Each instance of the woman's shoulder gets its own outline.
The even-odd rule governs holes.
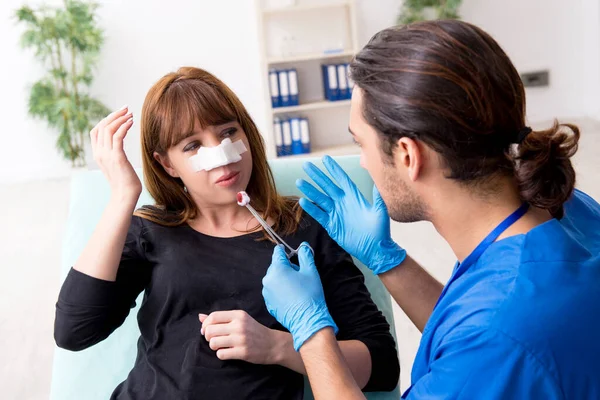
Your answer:
[[[135,229],[142,229],[147,226],[158,225],[158,224],[147,217],[144,213],[147,206],[143,206],[135,211],[131,218],[130,230]]]
[[[143,206],[135,211],[131,218],[131,222],[127,234],[127,243],[137,246],[140,253],[142,248],[146,252],[172,246],[177,246],[191,234],[192,230],[188,229],[182,228],[182,224],[175,224],[165,217],[168,213],[163,213],[155,206]],[[155,212],[147,212],[152,209]]]
[[[136,210],[132,216],[129,230],[130,234],[133,233],[142,236],[149,232],[160,232],[175,227],[180,224],[175,223],[176,217],[174,213],[168,211],[161,207],[153,205],[144,205]]]
[[[131,216],[131,221],[129,226],[127,235],[128,241],[134,240],[138,243],[146,240],[146,235],[148,231],[151,226],[156,224],[136,212]]]
[[[134,212],[132,223],[135,219],[135,223],[144,226],[155,226],[170,227],[182,225],[182,214],[168,209],[159,205],[143,205]]]

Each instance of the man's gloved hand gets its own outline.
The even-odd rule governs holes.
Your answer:
[[[390,219],[385,205],[376,187],[373,188],[373,206],[366,200],[355,184],[341,167],[330,156],[325,156],[322,161],[329,172],[339,185],[334,184],[329,177],[313,164],[309,162],[305,163],[304,170],[309,176],[324,192],[319,191],[309,183],[301,179],[296,182],[297,186],[312,202],[304,198],[300,198],[300,204],[303,209],[324,227],[330,236],[345,250],[364,264],[376,274],[380,274],[386,272],[400,264],[406,257],[406,252],[391,239],[390,226]]]
[[[332,327],[337,335],[338,328],[329,313],[326,303],[320,277],[315,264],[312,250],[308,243],[303,242],[299,250],[298,256],[300,267],[291,264],[281,246],[276,246],[273,253],[272,262],[263,281],[263,289],[262,293],[268,310],[274,318],[286,328],[292,335],[296,352],[311,337],[320,330],[327,327]]]

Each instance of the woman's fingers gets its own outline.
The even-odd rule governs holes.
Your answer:
[[[217,357],[221,360],[244,360],[248,353],[243,349],[236,347],[231,348],[223,348],[219,349],[216,353]]]
[[[127,134],[128,130],[130,129],[133,124],[133,118],[132,116],[124,122],[118,129],[113,136],[112,141],[112,146],[113,150],[122,151],[123,149],[123,143],[124,139]]]
[[[91,130],[90,135],[92,142],[92,146],[100,146],[104,147],[106,143],[105,136],[105,132],[104,128],[113,122],[117,119],[124,116],[128,111],[128,106],[124,106],[118,110],[111,113],[104,118]]]
[[[219,336],[227,336],[233,332],[233,327],[228,323],[224,324],[209,325],[203,324],[201,330],[207,341],[209,341],[213,338]]]
[[[103,137],[104,147],[107,149],[112,149],[113,145],[113,137],[117,130],[132,117],[131,113],[128,113],[118,118],[117,118],[103,128]]]
[[[204,324],[209,325],[214,324],[227,323],[231,322],[240,316],[237,310],[229,310],[227,311],[217,311],[212,313],[205,319]]]
[[[227,348],[234,347],[236,343],[235,341],[235,337],[229,335],[227,336],[221,336],[213,337],[209,342],[209,346],[212,350],[216,351],[222,348]]]
[[[114,111],[99,121],[96,127],[99,131],[106,126],[116,119],[122,116],[128,111],[128,107],[127,106],[123,106],[118,110]]]
[[[124,106],[121,108],[113,112],[108,115],[98,124],[100,128],[107,126],[117,119],[125,115],[128,111],[128,106]]]
[[[139,197],[142,187],[140,180],[131,164],[128,160],[123,149],[123,140],[133,123],[133,117],[126,106],[110,114],[97,124],[90,132],[90,136],[94,158],[96,162],[109,182],[112,191],[116,193],[135,196],[136,202]]]

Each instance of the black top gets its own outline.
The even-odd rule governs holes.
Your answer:
[[[84,349],[103,340],[122,324],[139,294],[145,290],[138,318],[141,335],[135,365],[125,381],[116,388],[111,399],[302,399],[303,379],[301,375],[281,366],[252,364],[242,361],[220,361],[200,332],[199,313],[209,314],[214,311],[243,310],[261,324],[272,329],[285,330],[267,311],[262,295],[262,280],[270,264],[274,245],[268,241],[256,241],[262,237],[262,231],[231,238],[212,237],[198,232],[187,225],[166,227],[133,216],[115,282],[100,280],[71,269],[61,289],[56,308],[55,339],[59,347],[75,351]],[[331,315],[339,327],[338,340],[359,340],[368,347],[372,360],[372,375],[365,391],[393,390],[400,374],[395,344],[385,318],[373,302],[364,284],[364,277],[353,263],[351,257],[334,242],[317,222],[305,213],[297,233],[283,238],[294,248],[306,240],[313,248]]]

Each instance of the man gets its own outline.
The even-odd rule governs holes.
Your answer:
[[[576,152],[580,129],[573,125],[556,123],[546,131],[533,131],[525,125],[525,92],[518,73],[498,44],[481,29],[461,21],[434,21],[381,31],[353,60],[350,73],[356,84],[352,98],[350,131],[361,149],[361,165],[368,170],[376,185],[371,206],[344,172],[330,157],[323,162],[336,183],[310,163],[304,169],[323,192],[301,179],[297,185],[310,200],[300,199],[301,206],[327,230],[336,242],[379,276],[397,303],[424,334],[412,370],[412,385],[402,397],[412,399],[531,399],[600,399],[600,204],[574,188],[575,174],[570,158]],[[292,334],[307,369],[316,398],[363,399],[335,342],[336,326],[328,312],[318,274],[309,247],[301,247],[298,266],[292,267],[281,248],[275,248],[271,265],[263,282],[263,294],[268,309]],[[430,221],[449,244],[459,260],[448,283],[443,287],[390,238],[389,217],[399,222]]]

